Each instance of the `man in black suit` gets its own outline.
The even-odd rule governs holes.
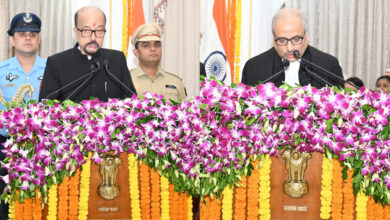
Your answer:
[[[272,22],[273,36],[273,43],[274,47],[263,53],[254,57],[247,61],[244,67],[242,75],[242,83],[249,85],[254,86],[268,79],[275,74],[284,69],[282,60],[287,59],[290,63],[289,67],[279,75],[275,75],[271,80],[276,86],[280,86],[285,82],[291,85],[297,84],[302,86],[310,84],[315,87],[320,88],[327,85],[332,86],[337,86],[342,87],[344,83],[324,71],[305,62],[294,56],[294,50],[299,51],[299,56],[343,78],[342,70],[336,57],[334,57],[308,45],[309,40],[304,19],[301,11],[293,8],[286,8],[278,11],[274,17]],[[320,78],[309,72],[313,72],[322,78]],[[307,67],[310,71],[306,71]]]
[[[94,97],[106,102],[109,98],[122,98],[130,97],[136,93],[129,71],[127,67],[126,59],[123,53],[119,51],[101,48],[104,40],[105,32],[106,17],[100,9],[92,6],[86,6],[77,11],[75,15],[75,27],[73,28],[77,41],[77,45],[73,48],[49,57],[47,61],[40,92],[39,100],[46,99],[56,99],[61,101],[68,99],[78,102]],[[95,71],[91,77],[91,71]],[[82,80],[76,81],[84,76]],[[73,85],[68,87],[69,83]],[[106,66],[108,67],[109,71],[107,71]],[[113,73],[110,76],[109,72]],[[77,83],[71,83],[77,81]]]

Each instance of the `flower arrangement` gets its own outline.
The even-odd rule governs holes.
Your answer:
[[[353,179],[352,184],[355,194],[361,190],[367,195],[372,195],[377,202],[389,205],[390,169],[389,151],[390,142],[388,138],[390,129],[388,121],[390,108],[390,98],[388,94],[362,88],[356,92],[345,91],[334,88],[317,89],[309,86],[292,88],[287,86],[279,88],[270,83],[251,87],[241,84],[228,87],[215,81],[205,80],[199,97],[184,100],[180,103],[166,103],[162,96],[147,94],[140,98],[134,97],[123,100],[112,99],[107,102],[96,100],[90,100],[77,104],[70,101],[63,102],[49,101],[45,104],[41,103],[30,103],[25,107],[15,107],[0,114],[0,127],[6,126],[12,136],[5,144],[5,153],[7,157],[1,164],[8,170],[9,175],[2,178],[8,185],[2,198],[7,199],[6,192],[10,193],[11,200],[35,197],[37,188],[45,200],[52,185],[60,183],[66,176],[72,176],[78,168],[87,162],[89,153],[93,154],[92,161],[100,162],[100,155],[110,151],[130,153],[153,169],[158,169],[161,175],[167,177],[170,183],[175,185],[175,191],[188,193],[203,198],[207,196],[220,196],[226,186],[238,185],[243,176],[249,176],[253,167],[251,161],[261,159],[263,155],[278,156],[278,150],[286,146],[294,146],[300,151],[312,152],[316,151],[325,153],[339,160],[344,167],[344,174],[349,167]],[[143,206],[142,191],[140,205]]]

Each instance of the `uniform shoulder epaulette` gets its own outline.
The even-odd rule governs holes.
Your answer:
[[[9,65],[10,65],[10,63],[9,59],[7,60],[3,60],[5,61],[0,62],[0,68],[3,68]]]
[[[164,71],[166,74],[174,77],[180,80],[182,80],[181,77],[178,76],[178,75],[165,71]]]

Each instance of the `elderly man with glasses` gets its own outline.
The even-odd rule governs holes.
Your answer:
[[[101,48],[103,44],[105,34],[106,16],[100,9],[92,6],[87,6],[78,10],[75,14],[75,26],[73,30],[77,40],[77,44],[73,48],[49,57],[47,63],[44,75],[39,99],[56,99],[62,101],[68,99],[78,102],[89,99],[92,97],[98,98],[99,100],[106,101],[110,98],[122,98],[130,97],[136,93],[127,65],[125,57],[122,52],[109,49],[105,49]]]
[[[345,83],[337,77],[343,78],[342,71],[337,58],[320,51],[313,47],[308,45],[309,38],[307,32],[307,27],[302,12],[297,9],[291,8],[285,8],[278,11],[274,17],[272,22],[273,40],[274,47],[265,52],[250,59],[245,64],[242,75],[242,83],[253,86],[265,81],[273,82],[277,86],[281,86],[284,82],[291,85],[311,85],[318,88],[328,85],[341,87]],[[323,70],[325,69],[337,76],[335,77]],[[305,60],[317,65],[317,67],[305,61]]]

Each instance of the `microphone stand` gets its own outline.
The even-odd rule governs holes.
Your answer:
[[[265,80],[264,80],[263,84],[267,83],[268,82],[272,79],[280,74],[286,70],[290,64],[289,60],[285,59],[282,60],[283,69],[278,72],[275,74],[271,76]]]
[[[350,82],[347,81],[341,77],[318,65],[307,60],[300,56],[299,57],[299,52],[298,50],[294,50],[293,53],[295,57],[302,60],[311,65],[316,67],[325,72],[331,75],[341,81],[349,84],[357,89],[359,89],[359,87]],[[313,74],[312,70],[311,72],[314,76],[315,75],[317,74]],[[334,85],[329,83],[329,85],[335,86]],[[320,76],[319,78],[323,80]],[[324,80],[325,82],[327,81],[325,80]],[[306,68],[307,70],[307,67]]]
[[[59,92],[70,87],[87,77],[89,77],[81,84],[83,85],[92,78],[93,74],[99,70],[100,70],[100,67],[99,62],[96,62],[96,63],[90,66],[91,71],[79,78],[60,88],[51,93],[45,97],[45,101],[46,100],[51,96],[58,93]],[[75,93],[73,91],[70,95],[69,94],[65,100],[71,98],[69,97]],[[82,87],[78,86],[75,91]],[[95,67],[96,65],[97,67],[97,68]]]
[[[320,79],[329,85],[334,86],[333,84],[321,77],[313,72],[314,71],[309,70],[308,66],[305,64],[303,64],[306,71],[310,73],[316,77]]]
[[[65,98],[65,100],[69,99],[78,91],[92,78],[94,74],[92,73],[94,73],[100,69],[100,68],[101,67],[97,68],[90,73],[88,78],[84,81],[70,94]]]
[[[131,95],[137,95],[125,85],[112,73],[111,72],[108,67],[108,62],[109,64],[108,60],[104,60],[104,62],[103,60],[104,66],[109,76],[122,87],[127,92]]]

